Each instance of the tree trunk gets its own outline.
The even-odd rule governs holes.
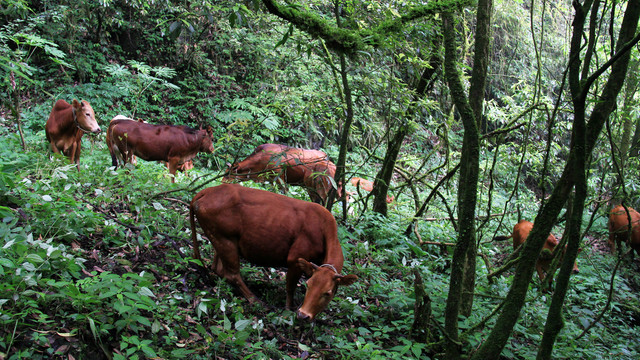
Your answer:
[[[640,116],[636,121],[634,134],[632,139],[629,153],[629,157],[636,157],[640,156]]]
[[[10,73],[10,82],[12,86],[12,90],[8,90],[11,92],[13,102],[7,101],[6,103],[14,118],[16,122],[21,141],[21,144],[24,151],[28,150],[27,149],[25,140],[20,112],[20,101],[19,88],[15,81],[15,74],[12,70]]]
[[[634,96],[637,91],[638,85],[638,73],[640,62],[634,59],[630,64],[629,75],[626,80],[624,104],[621,112],[623,124],[620,141],[619,155],[621,168],[625,168],[631,147],[631,143],[633,136],[635,119],[633,117],[634,110],[637,105],[634,100]]]
[[[403,123],[392,139],[388,144],[388,146],[382,166],[375,179],[372,194],[374,196],[373,211],[385,216],[387,215],[387,204],[386,199],[390,182],[393,175],[394,168],[404,139],[409,131],[409,124]]]
[[[469,92],[469,103],[475,118],[475,126],[470,126],[471,119],[465,121],[465,137],[469,132],[468,164],[462,165],[467,168],[467,179],[460,178],[460,185],[464,181],[465,189],[460,186],[459,193],[470,191],[474,192],[473,196],[469,195],[463,198],[459,197],[459,201],[464,199],[466,202],[460,202],[460,208],[473,205],[473,211],[469,210],[468,215],[475,219],[477,188],[479,173],[480,134],[479,127],[482,122],[483,112],[483,106],[488,65],[491,35],[491,16],[493,4],[493,0],[479,0],[477,11],[477,22],[475,40],[474,63]],[[473,233],[466,255],[463,285],[462,301],[460,310],[461,314],[468,317],[472,314],[473,296],[475,288],[477,248],[474,223],[470,229]],[[461,216],[461,221],[469,221]],[[458,227],[462,229],[462,224]]]
[[[387,151],[381,167],[374,181],[373,194],[374,198],[373,211],[387,216],[387,204],[386,200],[389,186],[400,150],[405,137],[409,134],[410,125],[406,122],[401,124],[394,136],[387,146]],[[434,43],[434,54],[430,60],[430,67],[425,68],[421,75],[417,85],[412,103],[406,113],[411,114],[415,113],[415,103],[423,97],[427,90],[430,81],[440,66],[441,60],[435,47],[439,47],[439,42]]]
[[[350,130],[354,119],[353,104],[351,90],[349,85],[346,62],[346,58],[344,54],[340,54],[341,74],[343,90],[346,105],[345,114],[345,118],[342,131],[338,161],[336,165],[336,170],[335,177],[338,187],[344,186],[345,177],[346,157],[348,149],[348,143],[350,139]],[[331,210],[335,198],[336,190],[332,189],[329,194],[329,197],[326,205],[327,209]]]
[[[336,167],[335,179],[339,188],[345,186],[345,179],[346,159],[348,148],[348,143],[350,139],[350,131],[354,119],[353,102],[348,76],[346,57],[344,53],[339,53],[340,61],[340,72],[342,83],[342,91],[344,98],[345,114],[344,112],[345,118],[341,135],[339,156]],[[328,199],[325,205],[330,212],[337,194],[336,189],[332,188],[329,193]],[[341,24],[339,10],[336,6],[334,10],[338,26],[340,27]],[[343,213],[346,217],[346,200],[343,204]]]
[[[479,173],[479,159],[480,139],[478,121],[482,115],[482,103],[488,58],[491,0],[480,0],[478,4],[478,18],[476,51],[470,93],[479,98],[469,102],[456,64],[456,42],[452,16],[449,12],[442,15],[445,53],[444,67],[446,80],[455,106],[462,120],[464,128],[463,143],[460,164],[458,195],[458,237],[452,258],[450,285],[445,311],[446,359],[456,359],[460,357],[461,345],[458,334],[458,317],[460,313],[468,315],[471,311],[475,283],[476,247],[475,217],[477,197],[477,188]]]

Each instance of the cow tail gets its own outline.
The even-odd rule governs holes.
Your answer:
[[[202,259],[200,254],[199,243],[197,237],[197,232],[194,215],[194,210],[195,204],[196,203],[192,202],[189,211],[190,221],[192,240],[194,259],[200,260],[202,263]]]
[[[117,158],[115,152],[113,148],[112,133],[112,126],[110,125],[107,130],[106,139],[107,144],[112,160],[112,167],[113,165],[116,170],[118,166]]]

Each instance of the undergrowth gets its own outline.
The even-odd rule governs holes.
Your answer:
[[[3,280],[0,290],[0,355],[7,359],[41,359],[67,355],[77,358],[108,359],[163,358],[288,359],[305,357],[343,359],[435,358],[440,353],[451,248],[423,244],[415,237],[401,236],[408,224],[400,202],[386,218],[366,212],[353,214],[338,228],[346,259],[344,272],[356,274],[360,279],[352,286],[343,288],[314,325],[298,320],[293,312],[284,309],[285,269],[264,269],[244,264],[242,272],[248,284],[269,306],[251,305],[230,285],[202,270],[192,258],[187,205],[201,182],[210,187],[219,183],[216,177],[222,171],[207,159],[198,159],[196,169],[179,175],[175,184],[171,184],[164,165],[140,161],[137,166],[113,171],[102,134],[97,138],[85,137],[80,173],[64,157],[49,157],[41,131],[27,132],[28,152],[21,152],[19,140],[4,128],[0,143],[0,216],[0,274]],[[639,316],[637,262],[625,262],[616,278],[612,307],[584,338],[575,339],[606,304],[609,279],[616,258],[585,246],[579,259],[581,273],[573,277],[565,309],[565,326],[555,347],[555,358],[638,358],[640,347],[636,341]],[[533,358],[542,333],[550,297],[540,292],[534,279],[523,313],[503,354],[504,358]],[[474,349],[484,340],[490,328],[476,325],[487,317],[509,290],[510,272],[490,284],[485,280],[489,269],[480,262],[473,316],[460,320],[460,329],[467,332],[465,348]],[[422,276],[432,312],[428,327],[434,339],[427,344],[410,338],[415,301],[414,269]],[[422,223],[420,231],[424,240],[450,243],[456,234],[447,220]],[[482,250],[496,254],[493,264],[499,264],[499,257],[511,250],[503,244],[484,244]],[[213,257],[211,246],[205,243],[203,251],[207,263]],[[304,288],[301,283],[294,299],[300,304]],[[304,191],[293,191],[290,195],[306,199]],[[487,318],[487,326],[492,326],[494,318]]]

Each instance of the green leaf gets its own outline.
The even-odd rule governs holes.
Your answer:
[[[98,336],[98,332],[96,327],[95,322],[91,317],[88,317],[88,320],[90,327],[91,332],[94,338],[94,341],[97,341]]]
[[[148,288],[146,287],[141,287],[138,293],[140,295],[142,295],[147,296],[151,298],[155,298],[155,297],[154,293]]]
[[[166,210],[161,204],[157,202],[153,202],[152,205],[155,209],[159,211]]]
[[[147,346],[143,346],[141,349],[143,352],[147,357],[148,358],[158,358],[158,357],[154,350],[151,348]]]
[[[37,264],[42,263],[45,261],[43,258],[36,254],[30,254],[26,256],[25,259]]]
[[[239,331],[243,331],[245,328],[251,324],[251,320],[245,319],[240,320],[236,321],[235,325],[235,329]]]
[[[0,257],[0,265],[7,268],[15,268],[15,264],[8,258],[2,257]]]
[[[151,327],[151,323],[148,318],[141,316],[134,316],[133,318],[138,322],[143,325]]]

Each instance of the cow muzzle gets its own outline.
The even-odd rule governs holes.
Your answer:
[[[86,133],[98,134],[102,131],[100,127],[98,126],[94,127],[96,128],[85,129],[80,123],[76,123],[77,127],[82,131]]]
[[[314,320],[315,315],[310,314],[301,308],[299,310],[298,308],[297,315],[298,319],[312,321]]]

